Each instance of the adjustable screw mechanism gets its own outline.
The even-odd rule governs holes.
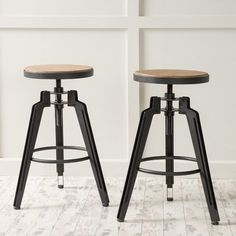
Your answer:
[[[165,108],[161,108],[161,111],[165,113],[165,114],[170,112],[171,114],[175,112],[179,112],[179,109],[173,107],[173,103],[171,102],[175,101],[179,101],[179,98],[177,97],[175,97],[175,95],[172,91],[172,85],[168,85],[167,90],[168,90],[164,97],[161,97],[161,101],[166,101],[166,105],[167,104]],[[171,106],[170,108],[170,104],[172,104]]]
[[[54,91],[50,91],[51,96],[52,95],[55,95],[55,101],[53,101],[52,100],[51,105],[54,105],[58,107],[59,109],[60,105],[63,109],[64,106],[62,106],[68,104],[68,102],[67,101],[63,101],[62,99],[62,95],[64,94],[68,94],[68,91],[64,91],[63,87],[61,87],[61,80],[57,79],[59,80],[56,80],[56,87],[54,87]]]

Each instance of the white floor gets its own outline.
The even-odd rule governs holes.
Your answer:
[[[110,199],[110,207],[106,208],[101,206],[100,200],[93,178],[73,178],[69,177],[65,179],[65,189],[57,189],[56,178],[30,177],[27,186],[21,210],[13,210],[12,204],[16,185],[16,177],[0,177],[0,235],[14,236],[29,235],[48,235],[59,236],[80,235],[84,236],[91,235],[121,235],[125,236],[140,235],[144,235],[148,236],[155,235],[159,236],[164,235],[172,236],[183,235],[188,235],[192,236],[197,235],[220,235],[224,236],[231,235],[236,235],[236,180],[218,180],[214,181],[215,190],[221,221],[220,225],[216,226],[211,225],[200,181],[197,179],[190,179],[176,178],[175,182],[174,197],[174,202],[166,202],[166,198],[164,178],[157,177],[139,178],[136,183],[130,206],[127,213],[126,222],[120,224],[116,220],[116,216],[124,182],[124,179],[111,178],[106,180]]]

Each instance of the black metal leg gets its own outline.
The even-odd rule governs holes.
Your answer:
[[[147,109],[143,111],[141,116],[139,125],[135,141],[131,159],[125,184],[121,200],[117,217],[118,221],[123,222],[126,214],[132,193],[137,175],[138,170],[143,153],[145,145],[148,135],[152,120],[154,114],[159,114],[160,112],[160,98],[158,97],[152,97],[150,103],[150,108]]]
[[[50,106],[50,92],[46,91],[42,91],[44,92],[41,92],[41,98],[40,102],[36,103],[32,108],[31,116],[28,131],[24,150],[23,157],[21,165],[19,177],[14,201],[14,208],[16,209],[20,209],[20,207],[22,200],[26,183],[30,166],[32,156],[35,145],[38,132],[42,115],[43,111],[44,108]]]
[[[88,154],[89,155],[92,168],[95,178],[99,192],[103,206],[108,206],[109,204],[109,200],[103,175],[98,155],[91,127],[87,110],[86,105],[78,100],[77,93],[77,91],[69,91],[68,94],[68,106],[74,106],[75,108],[78,119],[81,129],[85,144]]]
[[[63,146],[63,111],[61,107],[60,107],[59,108],[57,104],[55,107],[55,122],[56,140],[56,146]],[[58,182],[58,188],[63,188],[64,186],[63,180],[64,164],[57,164]],[[57,160],[63,160],[64,158],[64,150],[62,149],[57,149],[56,152],[56,156]],[[62,105],[58,105],[60,106]]]
[[[181,97],[179,103],[180,114],[185,114],[187,117],[189,127],[196,156],[197,161],[200,172],[203,187],[208,207],[212,223],[213,224],[217,224],[220,220],[218,211],[212,182],[207,157],[203,136],[200,120],[200,118],[198,112],[190,108],[190,99],[187,97]]]
[[[173,156],[174,154],[174,129],[173,131],[174,124],[174,119],[173,115],[169,115],[165,117],[166,135],[165,133],[166,139],[166,156]],[[166,176],[167,194],[167,200],[169,201],[173,201],[173,192],[174,176]],[[166,162],[166,172],[173,172],[174,170],[174,160],[172,159],[167,159]]]
[[[55,106],[55,126],[56,142],[56,146],[63,146],[64,142],[63,141],[63,109],[64,105],[63,104],[59,104],[62,102],[62,95],[59,93],[63,92],[63,88],[61,86],[61,81],[59,80],[57,80],[57,87],[54,88],[54,92],[56,92],[56,103],[59,103],[57,104]],[[58,188],[63,188],[64,186],[63,171],[64,173],[64,164],[57,164],[58,182]],[[62,149],[57,149],[56,152],[56,159],[60,161],[64,160],[64,150]]]
[[[167,89],[167,93],[165,94],[165,98],[167,99],[166,103],[165,120],[165,132],[166,152],[166,156],[174,156],[174,118],[173,105],[173,101],[170,99],[174,98],[173,89],[173,85],[169,84],[168,83]],[[167,194],[167,200],[169,201],[173,201],[173,192],[174,176],[166,176]],[[166,162],[166,172],[173,172],[174,170],[174,159],[167,159]]]

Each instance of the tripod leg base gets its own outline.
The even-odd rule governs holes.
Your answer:
[[[160,113],[160,98],[158,97],[152,97],[150,101],[150,107],[142,112],[135,140],[134,147],[132,153],[131,160],[129,166],[124,188],[122,195],[118,212],[117,218],[119,222],[123,222],[127,211],[132,193],[135,183],[138,171],[138,170],[145,146],[146,141],[148,136],[149,130],[151,126],[152,120],[154,115]]]
[[[78,100],[77,92],[75,91],[69,91],[68,94],[68,106],[73,106],[75,109],[79,123],[81,128],[82,134],[87,151],[90,158],[90,162],[97,186],[101,200],[103,206],[108,206],[109,204],[109,199],[102,170],[97,150],[92,130],[86,105]]]
[[[40,102],[37,103],[33,105],[28,129],[22,161],[18,180],[15,196],[14,202],[13,205],[15,209],[20,209],[21,204],[23,197],[26,184],[29,171],[32,157],[37,137],[40,124],[44,108],[50,106],[50,92],[46,91],[42,91],[41,94]]]
[[[193,110],[190,106],[190,99],[187,97],[184,97],[180,98],[179,103],[180,114],[185,114],[187,117],[188,122],[194,148],[197,162],[200,170],[200,174],[203,188],[208,208],[211,219],[211,221],[213,225],[217,225],[220,220],[216,201],[214,191],[213,185],[210,172],[207,156],[202,130],[201,126],[200,117],[197,111]]]

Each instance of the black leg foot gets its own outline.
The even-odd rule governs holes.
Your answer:
[[[105,207],[108,207],[109,206],[109,202],[105,202],[107,203],[103,203],[101,204]]]
[[[173,188],[167,188],[167,201],[173,201]]]
[[[179,102],[180,112],[180,114],[185,114],[187,117],[188,122],[191,135],[194,148],[199,169],[200,169],[200,174],[203,187],[208,207],[212,223],[213,224],[218,224],[219,220],[220,220],[216,202],[214,191],[209,168],[203,135],[201,126],[200,119],[198,112],[190,108],[190,99],[187,97],[182,97]]]
[[[212,221],[212,225],[219,225],[219,222],[217,221],[213,222]]]
[[[149,108],[142,112],[134,146],[130,163],[123,192],[121,200],[117,217],[118,222],[123,222],[126,214],[132,193],[137,175],[138,170],[143,153],[145,145],[151,124],[152,120],[154,114],[159,114],[160,112],[160,98],[156,97],[152,97],[151,100],[150,104],[150,108]]]
[[[32,156],[38,132],[43,111],[44,108],[50,106],[50,93],[46,91],[42,91],[44,92],[41,92],[41,100],[33,106],[27,135],[24,151],[23,155],[23,159],[21,165],[20,172],[15,195],[14,204],[13,204],[15,209],[20,209],[21,204],[27,179],[31,161]]]
[[[121,219],[117,218],[117,221],[120,222],[124,222],[124,219]]]
[[[97,151],[94,138],[91,127],[87,110],[86,105],[78,100],[76,91],[69,91],[68,94],[68,106],[74,106],[76,111],[77,116],[81,129],[85,144],[88,154],[90,158],[90,162],[92,167],[93,172],[96,182],[103,206],[108,206],[109,204],[109,200],[107,191],[102,171]]]
[[[64,187],[64,176],[62,175],[58,175],[58,187],[59,189],[63,189]]]

